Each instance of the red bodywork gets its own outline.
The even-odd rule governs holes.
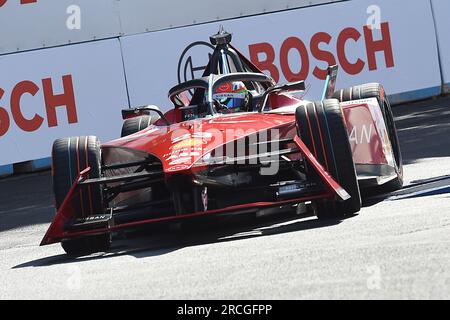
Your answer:
[[[377,110],[381,110],[378,108],[371,108],[369,104],[365,103],[359,103],[355,104],[349,105],[343,108],[344,119],[345,119],[347,126],[355,164],[388,164],[383,148],[383,144],[387,142],[383,140],[383,136],[387,136],[387,134],[383,134],[383,130],[385,130],[384,123],[381,112],[378,114]]]
[[[228,150],[238,142],[256,135],[270,134],[266,141],[284,141],[286,150],[293,151],[282,155],[286,162],[304,160],[316,171],[324,187],[306,196],[292,197],[287,200],[267,201],[250,201],[246,203],[180,214],[163,212],[156,217],[151,218],[153,212],[149,212],[149,217],[114,225],[112,218],[107,224],[85,230],[66,228],[74,221],[77,214],[74,203],[87,179],[89,168],[85,168],[80,174],[70,190],[43,239],[40,245],[45,245],[77,237],[107,233],[140,225],[165,221],[174,221],[202,216],[243,212],[256,209],[275,208],[311,201],[326,199],[348,200],[350,196],[332,177],[313,155],[297,134],[295,110],[309,102],[284,93],[274,92],[267,96],[268,105],[272,106],[270,111],[229,114],[217,114],[193,120],[181,121],[182,115],[179,106],[165,113],[166,120],[172,124],[168,125],[161,119],[154,125],[131,135],[103,144],[101,148],[102,166],[113,167],[124,162],[133,163],[149,158],[156,158],[161,164],[165,183],[173,177],[186,177],[192,181],[200,174],[210,167],[210,158],[217,159],[218,150]],[[365,170],[362,174],[369,172],[367,166],[377,166],[392,165],[392,151],[380,109],[375,99],[341,103],[349,135],[356,167]],[[229,49],[247,69],[241,71],[263,74],[235,48],[229,45]],[[221,60],[211,58],[204,75],[210,70],[218,70],[211,63]],[[130,192],[117,196],[123,201],[131,199]],[[266,154],[257,143],[257,157]],[[118,169],[118,176],[134,172]],[[222,55],[223,51],[216,48],[214,55]],[[267,91],[274,82],[270,77],[271,83],[264,87]],[[93,216],[108,216],[104,211]],[[248,156],[252,153],[246,150]]]
[[[199,163],[202,156],[227,143],[241,138],[247,135],[269,130],[274,129],[279,129],[280,138],[289,137],[293,137],[295,133],[295,121],[292,116],[273,114],[269,116],[259,113],[250,113],[246,114],[231,114],[209,119],[201,119],[177,123],[167,127],[151,127],[133,135],[126,137],[107,143],[102,146],[103,151],[109,148],[126,148],[143,151],[157,156],[161,160],[165,174],[173,173],[190,169],[203,169]],[[175,154],[179,155],[184,153],[189,154],[186,158],[185,166],[181,169],[179,164],[173,164],[170,157]],[[205,134],[206,132],[212,135],[210,136]]]
[[[302,155],[317,171],[325,182],[329,190],[318,195],[275,202],[263,202],[251,203],[219,209],[138,221],[94,230],[80,231],[65,231],[63,226],[76,216],[71,201],[79,190],[77,182],[73,186],[42,241],[41,245],[51,244],[69,238],[108,232],[150,223],[165,221],[172,221],[189,218],[238,211],[250,208],[259,208],[272,207],[320,199],[338,197],[343,200],[348,199],[348,195],[319,163],[301,140],[296,134],[294,110],[305,102],[293,98],[289,100],[284,96],[281,108],[268,113],[248,113],[225,115],[208,119],[200,119],[173,124],[169,126],[152,126],[135,134],[102,145],[103,156],[105,163],[116,161],[115,150],[134,150],[157,156],[161,161],[166,175],[179,174],[191,175],[195,171],[204,169],[208,164],[201,161],[202,157],[218,147],[247,135],[272,129],[277,129],[279,136],[270,138],[292,138]],[[343,111],[350,136],[356,128],[372,126],[378,130],[370,130],[367,134],[363,131],[363,138],[351,143],[356,163],[367,164],[387,164],[382,136],[379,133],[379,114],[374,113],[369,104],[344,105]],[[182,163],[172,161],[174,153],[178,159],[183,153],[187,153]],[[88,168],[80,173],[78,181],[82,181],[87,173]],[[211,136],[205,135],[205,132],[215,133]],[[231,128],[239,128],[240,130],[227,130]]]

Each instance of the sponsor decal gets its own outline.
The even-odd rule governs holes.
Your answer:
[[[352,143],[357,144],[361,144],[365,143],[370,144],[371,140],[374,135],[375,129],[373,124],[364,124],[360,126],[354,126],[351,131],[349,135],[349,141]]]
[[[101,220],[108,219],[112,217],[109,215],[94,215],[92,216],[86,217],[85,220],[87,222]]]
[[[174,160],[169,163],[169,165],[177,165],[191,162],[191,157],[182,157],[184,158],[179,158]]]
[[[183,149],[196,147],[201,146],[207,142],[203,139],[199,138],[189,138],[176,143],[171,147],[174,150],[178,150]]]
[[[175,165],[177,166],[173,166],[168,169],[169,172],[175,171],[179,171],[188,169],[188,166],[186,165]]]
[[[206,140],[204,141],[209,140],[213,137],[213,134],[209,132],[206,132],[198,131],[196,132],[183,134],[176,137],[172,139],[172,143],[174,143],[191,138],[196,138]],[[200,128],[197,129],[200,130]]]

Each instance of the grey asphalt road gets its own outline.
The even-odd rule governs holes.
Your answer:
[[[72,259],[66,256],[58,244],[42,247],[38,245],[53,216],[50,173],[45,172],[0,180],[0,299],[7,299],[301,299],[450,299],[450,193],[431,194],[398,200],[380,199],[366,202],[365,206],[358,215],[342,221],[323,223],[312,217],[235,221],[198,229],[189,228],[185,232],[172,231],[167,234],[159,233],[115,241],[110,252]],[[405,163],[406,185],[418,184],[419,188],[429,179],[450,175],[450,97],[394,107]]]

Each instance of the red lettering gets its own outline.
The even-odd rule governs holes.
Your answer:
[[[22,5],[27,4],[35,3],[38,1],[36,0],[20,0],[20,4]],[[1,7],[9,0],[0,0],[0,7]]]
[[[74,91],[71,75],[64,75],[62,79],[64,91],[62,94],[53,94],[52,78],[43,79],[42,83],[48,123],[48,127],[53,127],[58,125],[57,121],[56,108],[62,106],[66,107],[68,122],[69,124],[78,122]],[[12,117],[17,126],[24,131],[30,132],[38,130],[42,125],[44,118],[37,114],[36,112],[32,118],[26,118],[22,111],[24,106],[20,103],[22,98],[26,93],[34,96],[39,92],[40,88],[32,81],[26,80],[15,85],[11,93],[10,102],[10,106]],[[6,108],[0,106],[0,137],[6,134],[10,127],[11,119]],[[5,92],[1,87],[0,90],[0,102],[3,97]]]
[[[385,62],[387,68],[394,67],[394,60],[391,40],[389,26],[387,22],[381,23],[381,28],[382,38],[376,41],[373,39],[373,35],[372,31],[368,26],[364,26],[364,33],[368,60],[369,70],[377,70],[377,65],[375,53],[378,52],[384,52]]]
[[[281,47],[280,52],[280,63],[283,74],[287,81],[291,82],[296,81],[303,80],[307,78],[309,71],[309,57],[307,49],[304,43],[298,38],[294,37],[290,37],[284,41]],[[297,50],[300,55],[301,67],[299,73],[294,73],[289,66],[288,55],[291,49]]]
[[[9,116],[7,112],[4,108],[0,107],[0,137],[6,134],[6,133],[9,129],[10,125],[10,121]],[[5,91],[0,88],[0,101],[3,96],[4,92]]]
[[[367,26],[362,27],[364,34],[353,27],[346,28],[340,32],[337,38],[336,51],[338,55],[334,55],[332,50],[328,48],[333,39],[329,33],[323,32],[319,32],[313,35],[310,40],[308,49],[302,40],[296,37],[289,37],[282,43],[279,54],[279,60],[280,64],[275,64],[276,58],[274,47],[268,43],[260,43],[249,46],[251,61],[258,67],[263,70],[268,70],[276,81],[279,81],[280,72],[278,68],[281,67],[281,71],[287,81],[305,80],[309,76],[310,65],[309,48],[315,61],[328,63],[328,66],[339,63],[344,72],[351,75],[359,74],[364,70],[367,63],[369,71],[377,70],[377,66],[376,53],[381,52],[384,54],[386,67],[391,68],[395,66],[394,61],[393,51],[388,21],[381,24],[380,39],[374,40],[374,32]],[[363,45],[359,42],[363,34],[366,48],[367,62],[362,57],[352,59],[346,49],[356,44]],[[296,50],[300,56],[300,63],[301,67],[298,72],[292,71],[293,65],[299,65],[292,62],[289,55],[292,50]],[[325,80],[327,71],[316,64],[313,68],[312,73],[316,79]],[[265,54],[265,59],[259,56],[260,53]]]
[[[268,43],[258,43],[256,44],[249,45],[249,50],[250,58],[251,62],[257,66],[261,71],[265,70],[270,72],[271,77],[277,82],[279,81],[279,73],[277,68],[274,64],[275,56],[275,52],[273,47]],[[266,59],[261,61],[259,59],[259,54],[263,53],[266,55]]]
[[[317,60],[326,62],[330,66],[336,64],[336,60],[331,52],[320,49],[319,46],[322,43],[329,44],[332,38],[330,34],[323,32],[319,32],[314,35],[311,39],[310,44],[311,52],[314,58],[318,59]],[[327,73],[327,69],[321,69],[316,66],[313,71],[313,75],[317,78],[322,80],[326,79]]]
[[[14,119],[17,125],[23,130],[29,132],[37,130],[41,125],[44,119],[37,114],[36,113],[32,119],[26,119],[22,114],[20,102],[21,98],[25,93],[29,93],[33,96],[39,91],[39,87],[31,81],[22,81],[15,86],[12,92],[11,97],[11,111]]]
[[[356,43],[360,39],[361,35],[359,31],[354,28],[346,28],[339,34],[337,42],[337,53],[340,64],[345,72],[351,75],[359,74],[363,69],[365,65],[364,61],[358,58],[358,60],[354,63],[349,62],[346,56],[345,47],[348,40],[354,40]]]
[[[65,75],[62,77],[63,83],[64,93],[57,95],[54,94],[53,89],[52,82],[51,78],[47,78],[42,80],[43,89],[45,101],[48,123],[48,127],[53,127],[58,125],[56,111],[56,107],[65,106],[67,113],[68,123],[78,123],[76,106],[73,86],[72,77],[71,75]]]

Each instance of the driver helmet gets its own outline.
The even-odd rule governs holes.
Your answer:
[[[239,112],[243,112],[250,111],[249,109],[251,101],[250,100],[250,93],[242,81],[226,83],[220,86],[213,95],[213,98],[222,104],[223,107],[227,109],[229,113]]]

